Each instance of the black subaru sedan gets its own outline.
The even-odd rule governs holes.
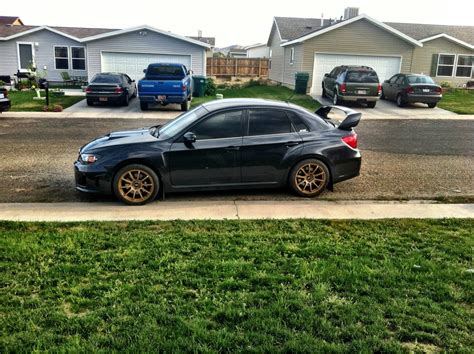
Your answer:
[[[340,124],[329,119],[328,115],[333,107],[321,107],[315,114],[290,103],[253,99],[227,99],[206,103],[184,114],[164,125],[130,131],[114,132],[98,138],[82,147],[75,165],[76,188],[83,192],[114,194],[120,200],[131,205],[140,205],[152,201],[161,193],[211,190],[274,187],[288,186],[295,193],[303,197],[315,197],[336,183],[358,176],[361,164],[361,156],[357,146],[357,136],[353,129],[360,121],[361,114],[344,107],[335,107],[345,112],[345,120]]]

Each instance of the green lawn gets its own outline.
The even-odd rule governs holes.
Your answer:
[[[457,89],[453,89],[443,93],[443,98],[438,104],[439,107],[459,114],[474,114],[474,90]]]
[[[8,96],[11,101],[11,107],[10,111],[14,112],[29,111],[27,112],[33,111],[42,112],[45,105],[45,100],[33,100],[33,97],[36,97],[36,91],[9,91]],[[72,96],[55,96],[51,94],[50,97],[50,106],[55,105],[61,105],[65,109],[70,106],[84,99],[84,97]],[[44,97],[44,91],[40,94]]]
[[[131,222],[54,224],[0,222],[0,252],[2,275],[0,295],[1,352],[57,351],[202,352],[366,352],[435,351],[470,352],[474,346],[473,290],[472,257],[474,220],[406,220],[402,221],[259,221]]]
[[[294,95],[294,91],[282,86],[276,86],[256,85],[242,88],[217,89],[217,93],[223,94],[224,98],[259,98],[285,101],[289,101],[306,108],[314,112],[321,105],[309,96],[305,95]],[[193,99],[192,106],[197,106],[205,102],[210,101],[215,99],[215,96],[207,96],[205,97],[194,97]]]

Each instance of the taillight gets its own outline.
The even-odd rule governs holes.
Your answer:
[[[379,82],[378,87],[378,95],[381,95],[382,91],[382,86]]]
[[[408,86],[405,90],[406,93],[414,93],[414,88],[412,86]]]
[[[182,85],[182,90],[183,92],[187,90],[187,86],[186,85]]]
[[[440,93],[442,93],[442,88],[440,87],[436,87],[435,90],[435,92]]]
[[[93,90],[89,87],[88,86],[85,90],[86,93],[91,93],[92,91]]]
[[[350,147],[354,149],[357,149],[358,142],[358,138],[356,133],[353,133],[353,134],[346,136],[342,138],[342,141]]]
[[[8,96],[8,91],[6,88],[3,92],[5,98],[9,97]]]
[[[119,87],[118,86],[115,90],[115,93],[122,93],[124,91],[123,88]]]
[[[345,94],[346,92],[346,84],[344,83],[340,85],[339,88],[340,93]]]

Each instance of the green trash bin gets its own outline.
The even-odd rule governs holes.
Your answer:
[[[194,84],[193,91],[193,96],[196,97],[203,97],[205,94],[207,83],[207,78],[204,76],[193,76],[193,86]]]
[[[307,90],[307,87],[309,79],[309,73],[305,72],[297,72],[295,75],[295,93],[300,94],[306,94]]]

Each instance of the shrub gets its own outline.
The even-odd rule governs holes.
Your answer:
[[[452,87],[450,83],[446,81],[442,81],[440,84],[441,87],[446,88],[450,88]]]
[[[215,82],[212,78],[208,78],[205,91],[205,96],[213,96],[216,94],[217,90],[217,88]]]
[[[56,112],[61,112],[63,111],[63,107],[60,105],[54,105],[53,107],[53,111]]]

